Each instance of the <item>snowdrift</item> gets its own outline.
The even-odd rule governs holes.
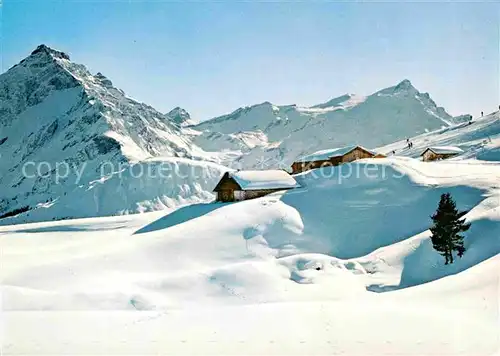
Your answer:
[[[478,166],[468,161],[449,163],[425,163],[403,158],[365,160],[342,166],[318,169],[295,176],[303,187],[244,202],[224,204],[197,204],[186,206],[166,215],[155,213],[128,217],[124,222],[96,219],[79,223],[61,222],[2,227],[4,241],[9,247],[4,255],[7,267],[4,292],[6,309],[82,308],[87,309],[154,309],[191,307],[201,304],[232,304],[306,300],[311,297],[329,300],[364,295],[366,290],[380,292],[421,284],[462,271],[499,253],[499,193],[495,185],[500,176],[500,167],[495,165]],[[471,210],[466,217],[474,223],[466,238],[467,254],[452,266],[445,266],[429,245],[428,232],[430,218],[442,192],[451,192],[461,210]],[[142,187],[134,186],[141,196],[157,197],[160,193],[158,185],[142,181]],[[120,195],[114,194],[98,201],[100,209],[111,209]],[[183,191],[200,189],[196,184],[187,182]],[[52,303],[55,294],[67,303]],[[94,201],[91,188],[84,198]],[[29,302],[41,290],[37,303]],[[102,184],[113,184],[112,176]],[[160,199],[149,203],[167,204]],[[67,238],[66,231],[72,231],[72,238]],[[136,195],[131,201],[141,200]],[[39,255],[41,245],[45,252]],[[77,249],[79,254],[68,253]]]
[[[426,163],[409,158],[358,161],[342,168],[325,168],[295,176],[304,188],[237,203],[200,203],[182,207],[170,213],[156,212],[144,214],[6,226],[0,227],[2,250],[1,282],[4,314],[9,327],[5,336],[8,352],[27,352],[40,348],[52,354],[66,354],[76,349],[88,352],[153,352],[234,354],[243,343],[256,354],[269,352],[269,345],[283,344],[275,352],[303,350],[307,355],[313,350],[321,354],[342,350],[348,353],[369,349],[398,352],[432,354],[445,352],[463,354],[490,354],[498,348],[498,285],[500,214],[499,188],[500,166],[469,161]],[[444,266],[443,259],[430,247],[428,232],[430,218],[443,191],[450,191],[472,225],[465,238],[466,254],[450,266]],[[46,324],[61,326],[62,332],[48,337]],[[370,175],[359,174],[345,178],[347,166],[355,172],[370,168]],[[300,335],[300,340],[289,340],[289,335]],[[105,331],[95,325],[108,325]],[[192,320],[197,320],[195,335]],[[163,330],[170,330],[166,340]]]
[[[179,158],[161,157],[132,164],[127,164],[122,166],[121,170],[108,173],[101,178],[75,187],[67,193],[45,203],[38,204],[26,213],[17,216],[0,219],[0,225],[5,225],[61,219],[130,214],[167,209],[188,204],[211,201],[214,197],[212,191],[220,178],[228,169],[224,167],[213,163]]]

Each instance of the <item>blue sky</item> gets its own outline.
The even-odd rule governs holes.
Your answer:
[[[465,3],[327,2],[212,2],[208,1],[190,2],[142,1],[2,0],[2,73],[25,57],[39,44],[43,43],[69,53],[73,61],[84,64],[93,72],[101,71],[130,96],[147,103],[164,112],[176,106],[185,107],[198,121],[229,112],[241,106],[267,101],[280,104],[312,105],[346,93],[368,94],[408,78],[421,91],[429,92],[438,105],[444,106],[451,114],[490,112],[500,105],[499,82],[499,5],[492,2]]]

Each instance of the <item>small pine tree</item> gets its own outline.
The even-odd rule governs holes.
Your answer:
[[[431,240],[435,250],[445,257],[445,264],[453,264],[453,251],[457,251],[459,258],[465,253],[465,248],[463,244],[463,237],[459,232],[465,232],[470,228],[470,224],[465,223],[462,218],[467,212],[459,212],[456,208],[456,204],[449,193],[441,194],[441,197],[437,211],[431,217],[434,223],[430,230],[432,233]]]

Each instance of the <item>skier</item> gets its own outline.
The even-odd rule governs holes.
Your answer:
[[[483,115],[483,111],[481,111],[481,118]]]

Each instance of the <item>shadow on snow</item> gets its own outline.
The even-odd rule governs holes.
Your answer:
[[[202,216],[207,214],[215,210],[223,207],[228,204],[222,203],[204,203],[202,204],[195,204],[182,207],[163,217],[149,224],[134,232],[134,235],[156,231],[172,227]]]

